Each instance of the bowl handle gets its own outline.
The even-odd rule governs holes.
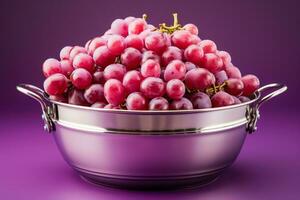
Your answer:
[[[51,118],[52,114],[53,116],[53,111],[49,105],[50,103],[48,97],[48,95],[41,89],[35,86],[28,84],[20,84],[16,86],[17,90],[24,94],[29,96],[33,98],[39,102],[41,106],[43,114],[42,113],[42,118],[44,121],[44,130],[45,130],[50,133],[50,132],[55,130],[55,126]]]
[[[247,132],[251,134],[252,133],[257,130],[257,122],[260,115],[259,114],[259,109],[262,104],[267,101],[274,97],[279,95],[287,91],[287,86],[283,84],[275,83],[271,83],[273,84],[269,84],[262,87],[257,90],[256,94],[259,95],[259,99],[251,106],[248,108],[246,116],[248,120],[248,122],[246,128]],[[261,94],[270,90],[272,90],[273,91],[269,93],[265,95]]]

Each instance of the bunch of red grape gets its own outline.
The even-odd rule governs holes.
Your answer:
[[[226,106],[248,101],[250,96],[259,88],[259,79],[253,75],[242,76],[240,70],[232,64],[230,53],[218,50],[216,44],[210,40],[201,40],[198,35],[198,28],[193,24],[187,24],[182,27],[178,22],[176,13],[174,16],[174,23],[171,27],[163,23],[157,28],[147,23],[145,17],[141,18],[130,17],[114,20],[109,30],[102,35],[89,40],[84,47],[78,46],[66,46],[60,52],[60,61],[51,57],[43,63],[43,72],[46,79],[44,83],[44,89],[49,96],[51,100],[63,102],[71,104],[101,108],[137,110],[186,110]]]

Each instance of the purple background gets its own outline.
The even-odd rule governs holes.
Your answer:
[[[245,1],[189,1],[130,1],[86,1],[82,0],[72,1],[45,1],[31,0],[25,1],[5,0],[0,2],[0,17],[1,23],[0,36],[1,76],[0,81],[2,88],[0,130],[0,198],[7,199],[110,199],[119,199],[123,198],[134,199],[248,199],[299,199],[300,165],[299,103],[300,71],[299,40],[300,3],[296,1],[263,1],[259,0]],[[195,23],[199,27],[201,39],[213,39],[219,48],[231,52],[233,63],[241,69],[244,74],[253,73],[260,77],[262,84],[277,82],[285,83],[290,88],[288,92],[262,107],[262,115],[257,134],[249,136],[237,162],[220,180],[205,188],[189,191],[167,192],[133,192],[103,188],[85,184],[66,165],[59,154],[50,135],[43,135],[39,106],[33,100],[18,93],[14,87],[19,83],[30,83],[42,87],[41,63],[48,57],[57,57],[61,48],[66,45],[83,45],[89,39],[103,33],[114,19],[129,16],[140,16],[144,13],[148,14],[148,21],[156,25],[162,22],[171,23],[173,11],[178,12],[180,23]]]

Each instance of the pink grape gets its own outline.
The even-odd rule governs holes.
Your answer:
[[[60,61],[62,73],[63,74],[67,77],[69,77],[74,70],[74,68],[72,64],[69,60],[62,60]]]
[[[235,96],[232,96],[234,100],[234,104],[237,105],[235,104],[240,104],[241,103],[240,99]]]
[[[127,97],[126,102],[126,106],[128,110],[146,110],[147,108],[147,99],[142,95],[143,94],[139,92],[136,92],[132,93]]]
[[[123,109],[119,106],[121,105],[116,105],[108,104],[103,108],[106,109]]]
[[[61,64],[59,61],[53,58],[48,58],[43,64],[43,73],[45,77],[49,77],[51,75],[58,73],[62,73]]]
[[[61,95],[50,95],[49,98],[50,100],[59,102],[66,103],[68,102],[67,97],[63,94]]]
[[[92,84],[91,86],[86,89],[84,93],[84,97],[88,103],[93,104],[96,102],[104,102],[105,100],[104,93],[104,89],[102,85],[100,84]]]
[[[190,62],[185,62],[186,70],[189,71],[193,69],[196,69],[198,67],[196,65]]]
[[[235,103],[234,98],[229,94],[223,91],[220,91],[218,92],[212,96],[211,100],[212,102],[213,107],[220,107],[232,105]]]
[[[108,103],[113,105],[115,106],[119,105],[124,102],[125,98],[125,89],[121,82],[119,80],[115,79],[110,79],[105,83],[104,88],[104,95]]]
[[[121,19],[117,19],[113,21],[111,25],[111,29],[110,29],[112,33],[122,35],[120,36],[126,37],[128,34],[128,24],[125,20]]]
[[[249,98],[245,96],[242,96],[238,97],[239,99],[242,103],[250,101],[250,98]]]
[[[170,105],[170,109],[175,110],[189,110],[193,109],[193,105],[192,105],[191,101],[186,98],[182,97],[184,98],[180,98],[182,99],[172,101]]]
[[[69,91],[68,96],[68,103],[71,104],[83,106],[87,106],[89,105],[87,101],[85,100],[84,95],[82,90],[78,90],[78,89],[73,88]]]
[[[82,53],[87,53],[87,51],[84,47],[78,46],[74,46],[70,52],[69,59],[72,63],[74,58],[77,54]]]
[[[115,33],[110,29],[109,29],[103,34],[102,38],[104,38],[104,36],[114,35]]]
[[[90,106],[90,107],[97,108],[104,108],[106,105],[106,103],[102,102],[95,102],[95,103]]]
[[[221,58],[225,66],[226,65],[227,65],[231,63],[231,57],[229,53],[225,51],[219,51],[215,54]]]
[[[202,48],[197,45],[194,44],[189,46],[185,49],[184,54],[184,56],[186,60],[193,63],[197,65],[201,65],[201,62],[204,55],[204,53],[202,49]]]
[[[125,45],[124,38],[122,36],[118,35],[114,35],[110,37],[107,42],[107,46],[110,51],[112,54],[117,56],[121,54],[124,50],[125,49]]]
[[[65,47],[61,49],[60,54],[60,59],[63,60],[68,60],[70,56],[70,53],[73,47],[71,46],[65,46]]]
[[[148,50],[144,52],[143,53],[142,58],[142,62],[140,63],[143,63],[147,61],[149,59],[155,60],[156,62],[160,63],[160,57],[153,51]]]
[[[226,83],[225,91],[230,94],[234,96],[240,96],[243,92],[244,88],[244,84],[243,84],[242,80],[239,79],[235,79],[231,78],[227,80]]]
[[[97,70],[97,71],[93,73],[93,82],[95,83],[104,84],[105,83],[104,72],[100,70]]]
[[[198,35],[198,29],[196,25],[192,24],[185,24],[187,25],[183,26],[183,29],[188,31],[192,34],[194,35]]]
[[[145,39],[145,47],[149,50],[156,52],[157,54],[161,54],[167,47],[167,39],[163,33],[157,32],[152,32],[152,33],[148,35]]]
[[[203,68],[197,68],[191,70],[186,73],[185,80],[186,87],[191,90],[198,90],[203,91],[207,88],[215,83],[215,80],[214,75],[207,70]]]
[[[166,87],[166,92],[169,97],[170,98],[174,100],[178,100],[182,98],[184,96],[185,92],[185,86],[183,82],[181,80],[177,79],[173,79],[169,81],[168,80]]]
[[[150,59],[148,60],[142,64],[141,69],[141,73],[143,77],[160,77],[161,69],[160,64],[154,60]]]
[[[228,77],[225,71],[223,70],[221,71],[220,71],[214,74],[214,75],[216,79],[216,83],[219,84],[220,84],[224,83],[227,79],[228,81]]]
[[[255,92],[259,87],[260,86],[260,82],[258,78],[254,75],[250,74],[243,76],[242,79],[241,79],[244,85],[243,97],[244,96],[249,96]]]
[[[126,72],[126,67],[124,65],[120,64],[110,64],[112,65],[108,65],[104,70],[104,78],[106,81],[110,79],[116,79],[120,81],[122,81],[124,76]]]
[[[70,79],[73,85],[78,89],[85,89],[89,87],[92,83],[92,74],[91,76],[90,72],[83,68],[76,68],[72,73],[70,77]]]
[[[140,90],[143,94],[145,96],[148,98],[153,98],[163,96],[165,92],[165,84],[162,79],[155,77],[149,77],[145,79],[144,79],[141,84],[140,86]]]
[[[126,66],[128,70],[135,69],[139,66],[142,59],[142,54],[138,50],[131,47],[127,48],[126,48],[124,52],[121,55],[121,63]]]
[[[238,79],[242,77],[241,74],[240,70],[236,67],[232,66],[230,67],[226,67],[225,70],[228,77],[229,78],[236,78]]]
[[[190,45],[191,45],[193,41],[192,39],[192,35],[189,31],[185,30],[178,30],[180,31],[176,31],[173,33],[172,40],[173,45],[181,49],[185,49],[186,48]]]
[[[172,60],[167,66],[165,70],[164,76],[164,80],[167,81],[171,80],[172,79],[178,79],[183,80],[185,76],[186,71],[186,67],[184,63],[180,60]]]
[[[106,43],[106,40],[100,37],[95,37],[97,38],[92,39],[89,45],[88,44],[88,49],[87,47],[89,55],[91,55],[91,57],[94,53],[94,52],[98,47],[106,45],[107,41]]]
[[[73,60],[73,64],[74,68],[83,68],[92,73],[95,69],[94,66],[94,62],[93,58],[89,55],[84,53],[80,53],[76,55]]]
[[[202,63],[203,67],[209,70],[210,72],[215,73],[221,71],[223,68],[223,63],[222,59],[215,54],[211,53],[207,53],[207,55],[206,53],[202,59]]]
[[[131,47],[132,47],[139,50],[140,52],[143,49],[144,45],[144,43],[140,36],[135,34],[130,34],[132,35],[128,35],[125,39],[124,41],[125,43],[126,48]]]
[[[212,104],[209,96],[206,94],[202,92],[198,92],[193,95],[192,94],[191,100],[194,109],[198,109],[211,108],[212,106]]]
[[[147,29],[143,31],[139,34],[137,35],[144,41],[146,37],[150,35],[153,31],[151,29]]]
[[[88,51],[88,48],[92,40],[88,40],[85,44],[84,48]]]
[[[129,22],[128,30],[129,34],[138,34],[145,30],[147,28],[147,24],[146,21],[140,18],[137,18],[134,20],[130,23]]]
[[[125,75],[123,79],[123,85],[125,88],[127,94],[128,94],[139,91],[140,89],[140,84],[142,80],[142,76],[141,73],[135,70],[131,70],[133,71],[128,71]]]
[[[215,43],[213,41],[209,40],[202,40],[199,45],[200,45],[200,46],[203,50],[203,51],[205,54],[210,53],[216,53],[217,49],[217,47]]]
[[[129,16],[124,19],[127,23],[128,24],[135,20],[136,18],[132,16]]]
[[[59,95],[63,94],[66,90],[68,85],[68,81],[66,77],[62,74],[54,74],[50,76],[44,81],[43,87],[44,85],[44,90],[45,90],[47,94],[52,95]]]
[[[169,108],[169,102],[163,97],[158,97],[151,99],[151,101],[149,103],[149,110],[168,110]]]
[[[199,45],[201,41],[201,39],[196,35],[192,35],[191,38],[192,36],[191,40],[191,44]]]
[[[110,64],[114,63],[116,58],[110,51],[106,46],[100,46],[94,51],[93,58],[95,62],[98,66],[105,67]]]
[[[161,57],[162,61],[162,65],[165,66],[166,66],[173,60],[182,60],[182,51],[178,48],[173,46],[169,46],[163,53]]]

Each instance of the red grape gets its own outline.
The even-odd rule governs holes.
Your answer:
[[[185,86],[183,82],[181,80],[177,79],[173,79],[169,81],[168,80],[166,87],[166,92],[169,97],[170,98],[174,100],[178,100],[182,98],[184,96],[185,92]]]
[[[207,88],[215,83],[215,80],[214,75],[207,70],[203,68],[197,68],[191,70],[186,73],[185,80],[186,87],[190,89],[190,90],[194,90],[194,89],[203,91]]]
[[[114,63],[115,59],[115,57],[106,46],[100,46],[94,51],[93,58],[95,62],[98,66],[105,67],[110,64]]]
[[[61,49],[60,54],[60,59],[63,60],[68,60],[70,56],[70,53],[73,47],[71,46],[65,46],[65,47]]]
[[[193,109],[193,105],[192,105],[191,101],[186,98],[182,97],[184,98],[180,98],[182,99],[172,101],[170,105],[170,109],[175,110],[189,110]]]
[[[106,45],[106,40],[100,37],[97,37],[93,39],[88,46],[88,52],[91,56],[95,53],[94,52],[98,47]]]
[[[84,95],[82,90],[78,90],[78,89],[73,88],[69,91],[68,96],[68,103],[71,104],[83,106],[87,106],[89,105],[87,101],[85,100]]]
[[[132,16],[129,16],[124,19],[128,24],[135,20],[136,18]]]
[[[234,104],[240,104],[241,103],[240,99],[235,96],[232,96],[234,100]]]
[[[219,107],[233,105],[235,102],[233,97],[229,94],[223,91],[220,91],[218,92],[212,96],[211,100],[213,107]]]
[[[185,49],[186,48],[190,45],[192,44],[193,40],[192,35],[189,31],[185,30],[181,30],[174,32],[172,37],[172,41],[173,45],[181,49]]]
[[[112,33],[122,35],[120,36],[126,37],[128,34],[128,24],[125,20],[121,19],[117,19],[113,21],[111,25],[111,29],[110,29]]]
[[[221,71],[220,71],[214,74],[214,75],[216,79],[216,83],[219,84],[220,84],[224,83],[227,79],[228,81],[228,77],[225,71],[223,70]]]
[[[202,40],[199,45],[200,45],[200,46],[203,50],[205,54],[208,53],[216,53],[217,49],[217,47],[215,43],[213,41],[209,40]]]
[[[84,48],[88,51],[88,48],[92,40],[88,40],[85,44]]]
[[[128,30],[129,34],[138,34],[145,30],[147,28],[147,24],[145,20],[140,18],[137,18],[134,20],[130,23],[129,22]]]
[[[152,32],[152,33],[148,35],[145,39],[145,47],[149,50],[151,50],[159,54],[161,54],[167,47],[167,39],[163,33],[157,32]]]
[[[50,76],[44,81],[43,87],[44,85],[44,90],[45,90],[47,94],[52,95],[59,95],[63,94],[66,90],[68,85],[68,79],[62,74],[54,74]]]
[[[110,64],[112,65],[108,65],[104,70],[104,76],[105,80],[114,79],[118,79],[116,80],[122,81],[124,76],[126,72],[126,67],[124,65],[120,64]]]
[[[125,50],[121,56],[121,63],[126,66],[128,70],[134,69],[138,67],[140,65],[142,58],[142,54],[137,49],[130,47],[126,49]]]
[[[126,106],[128,110],[146,110],[147,108],[147,102],[146,98],[142,95],[143,94],[139,92],[135,92],[133,93],[132,93],[127,97],[126,102]]]
[[[226,67],[225,70],[228,77],[229,78],[236,78],[238,79],[242,77],[241,74],[240,70],[236,67],[232,66],[230,67]]]
[[[192,35],[191,44],[194,44],[199,45],[201,41],[201,39],[196,35]]]
[[[202,59],[202,65],[211,72],[214,73],[221,71],[223,67],[223,63],[222,59],[215,54],[213,53],[207,53],[207,55],[206,53]]]
[[[105,82],[104,76],[104,72],[100,70],[97,70],[97,71],[93,73],[93,82],[95,83],[104,84]]]
[[[186,70],[189,71],[193,69],[196,69],[197,68],[196,65],[190,62],[185,62]]]
[[[201,65],[201,61],[204,55],[204,53],[202,49],[202,48],[197,45],[194,44],[189,46],[185,49],[184,54],[184,56],[186,60],[193,63],[197,65]]]
[[[104,36],[108,36],[116,34],[110,29],[109,29],[103,34],[102,38],[104,39]]]
[[[82,68],[78,68],[73,71],[70,77],[70,79],[73,85],[78,89],[85,89],[89,87],[91,85],[92,81],[92,76],[88,70]]]
[[[64,103],[67,103],[68,101],[65,95],[63,94],[61,95],[50,95],[49,98],[50,100]]]
[[[91,86],[86,89],[84,93],[84,97],[88,103],[92,104],[96,102],[104,102],[105,100],[104,93],[104,89],[102,85],[100,84],[92,84]]]
[[[250,101],[250,98],[249,98],[245,96],[242,96],[238,97],[239,99],[242,103]]]
[[[167,66],[165,70],[164,76],[164,80],[167,81],[171,80],[172,79],[178,79],[183,80],[185,76],[186,71],[186,67],[184,63],[180,60],[172,60]]]
[[[118,35],[114,35],[110,37],[107,42],[107,46],[110,51],[112,54],[117,56],[121,54],[124,50],[125,49],[125,45],[124,38],[122,36]]]
[[[243,97],[244,96],[249,96],[255,92],[259,87],[260,86],[260,82],[258,78],[254,75],[250,74],[248,75],[246,75],[241,78],[243,79],[241,79],[244,85]]]
[[[120,105],[116,105],[109,104],[105,105],[104,109],[105,108],[106,109],[121,109]]]
[[[74,46],[70,52],[69,59],[72,63],[74,58],[77,54],[82,53],[87,53],[87,51],[84,47],[78,46]]]
[[[45,77],[49,77],[50,75],[58,73],[62,73],[61,65],[59,61],[53,58],[48,58],[43,64],[43,73]]]
[[[104,108],[106,105],[106,103],[102,102],[95,102],[95,103],[91,105],[91,107],[96,108]]]
[[[227,80],[226,83],[225,91],[230,94],[234,96],[239,96],[243,93],[244,87],[244,86],[243,82],[239,79],[237,79],[231,78]]]
[[[193,95],[192,95],[191,99],[193,106],[194,109],[198,109],[211,108],[212,106],[212,104],[209,96],[206,94],[202,92],[198,92]]]
[[[126,48],[131,47],[132,47],[141,51],[143,49],[144,45],[143,41],[140,36],[135,34],[130,34],[132,35],[129,35],[126,37],[124,43],[125,41],[125,44]]]
[[[217,54],[217,56],[219,56],[222,60],[225,66],[226,65],[227,65],[231,63],[231,57],[229,53],[225,51],[219,51],[215,54]]]
[[[125,88],[127,94],[129,94],[133,92],[136,92],[140,90],[140,84],[142,80],[142,78],[141,73],[135,70],[131,70],[133,71],[128,71],[125,75],[123,79],[123,85]]]
[[[74,70],[72,63],[68,60],[62,60],[60,61],[62,73],[63,74],[67,77],[69,77]]]
[[[185,24],[187,25],[183,26],[183,29],[188,31],[192,34],[194,35],[198,35],[198,29],[196,25],[192,24]]]
[[[89,55],[84,53],[80,53],[76,55],[73,60],[73,64],[74,68],[83,68],[92,73],[94,70],[94,62],[93,58]]]
[[[153,98],[149,103],[149,110],[168,110],[169,108],[169,104],[167,100],[163,97],[155,97],[157,98]]]
[[[105,83],[104,88],[104,94],[106,99],[108,103],[113,105],[115,106],[119,105],[124,102],[125,98],[125,91],[124,87],[120,81],[116,79],[110,79]]]
[[[148,98],[153,98],[163,96],[165,92],[165,84],[162,79],[155,77],[149,77],[145,79],[144,79],[141,84],[140,86],[140,90],[143,94],[145,96]]]
[[[153,31],[151,29],[147,29],[143,31],[139,34],[138,34],[140,38],[144,41],[146,37],[150,35]]]
[[[160,63],[160,57],[153,51],[147,50],[149,51],[144,51],[142,57],[142,62],[140,63],[143,63],[147,61],[149,59],[155,60],[156,62]]]
[[[161,69],[160,64],[154,60],[150,59],[148,60],[142,64],[141,69],[141,73],[143,77],[160,77]]]
[[[162,65],[165,66],[166,66],[173,60],[182,60],[182,51],[178,48],[173,46],[169,46],[163,53],[161,57],[162,61]]]

